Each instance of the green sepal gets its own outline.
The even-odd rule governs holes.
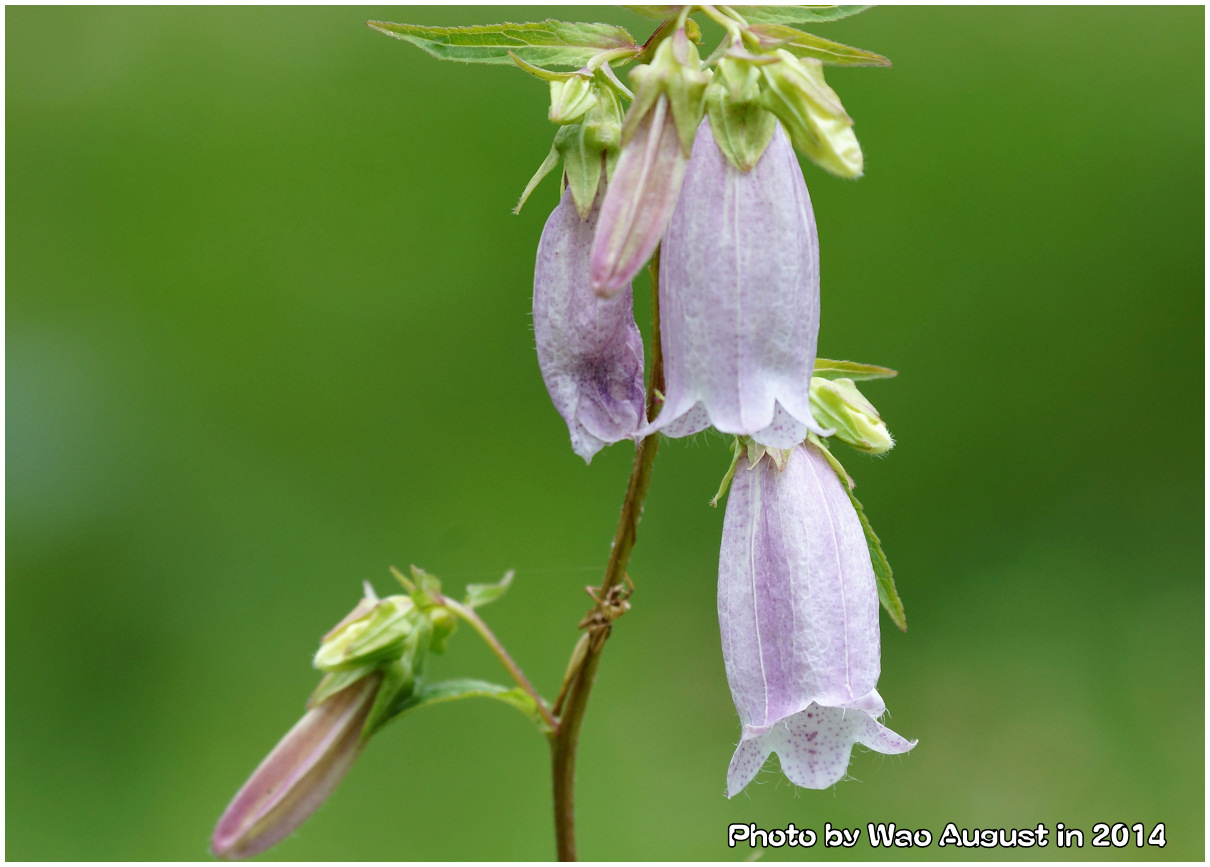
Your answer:
[[[398,658],[407,639],[422,618],[410,596],[396,595],[380,600],[375,600],[369,609],[354,619],[347,618],[325,636],[314,658],[314,667],[326,671],[354,670],[363,666]],[[361,610],[367,600],[363,600],[354,611]]]
[[[712,508],[716,508],[720,499],[726,494],[733,479],[740,459],[744,452],[744,448],[739,437],[734,437],[732,444],[732,459],[730,465],[721,482],[718,490],[709,503]]]
[[[549,19],[543,22],[511,23],[457,27],[432,27],[376,21],[366,22],[371,28],[414,45],[439,59],[463,62],[512,65],[510,53],[533,65],[579,68],[604,51],[636,48],[633,38],[624,28],[604,23],[565,22]]]
[[[833,380],[843,378],[856,381],[892,378],[898,376],[898,371],[888,368],[846,361],[817,358],[815,362],[813,375],[825,379]]]
[[[508,570],[498,582],[494,583],[472,584],[467,585],[464,600],[466,606],[473,609],[491,603],[504,595],[510,587],[515,575],[514,570]]]
[[[566,180],[571,191],[573,200],[581,219],[586,219],[596,198],[603,171],[602,151],[589,142],[585,123],[563,128],[567,134],[556,138],[556,144],[562,155]]]
[[[771,459],[779,471],[783,471],[787,465],[793,449],[781,449],[763,445],[748,437],[742,437],[741,440],[744,445],[750,466],[755,466],[762,457],[767,456]]]
[[[862,12],[873,7],[866,5],[839,5],[835,6],[746,6],[730,7],[750,24],[808,24],[829,22],[842,19]]]
[[[560,135],[564,135],[567,127],[563,127],[556,134],[555,140],[547,156],[524,189],[517,204],[511,211],[515,214],[519,214],[523,206],[539,183],[558,165],[561,157],[560,146]]]
[[[747,172],[754,168],[774,136],[778,125],[778,119],[760,105],[760,72],[757,64],[741,58],[725,56],[718,62],[716,74],[706,89],[705,104],[715,142],[726,157],[740,171]]]
[[[310,709],[318,705],[333,695],[352,685],[364,677],[378,670],[379,666],[373,665],[369,665],[354,669],[326,673],[308,699],[306,707]]]
[[[682,28],[677,30],[659,44],[650,63],[638,66],[630,71],[630,77],[635,85],[635,97],[625,118],[621,141],[628,142],[644,117],[653,109],[661,96],[668,98],[668,107],[676,126],[683,154],[689,156],[703,114],[705,91],[712,72],[701,68],[700,56]]]
[[[902,631],[906,631],[906,622],[903,605],[898,595],[893,579],[891,568],[883,551],[880,540],[873,530],[861,504],[853,493],[854,483],[843,467],[826,446],[814,433],[808,433],[808,441],[818,447],[839,478],[860,520],[865,536],[875,576],[880,602],[896,626]]]
[[[403,662],[397,662],[380,668],[382,680],[372,706],[362,730],[362,742],[366,740],[397,715],[396,708],[407,701],[413,695],[418,681],[415,671],[409,671]]]
[[[437,577],[414,565],[410,565],[412,579],[411,583],[414,589],[410,591],[412,599],[422,611],[440,603],[442,597],[441,592],[441,582]]]
[[[892,65],[890,60],[878,54],[825,39],[782,24],[754,24],[747,30],[756,37],[762,48],[783,48],[796,56],[813,58],[829,65],[854,66],[873,66],[888,67]]]
[[[427,705],[478,697],[492,698],[505,703],[520,711],[546,734],[550,731],[535,702],[529,695],[518,687],[510,688],[489,682],[475,679],[457,679],[429,684],[419,682],[416,689],[393,710],[394,717]]]

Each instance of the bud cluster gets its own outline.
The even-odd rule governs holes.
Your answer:
[[[211,851],[223,859],[244,859],[264,851],[294,832],[332,793],[352,765],[369,737],[400,712],[414,695],[428,651],[441,652],[456,623],[454,613],[443,602],[437,580],[413,566],[413,580],[406,583],[409,593],[379,599],[367,582],[364,596],[350,612],[322,638],[313,666],[325,674],[307,704],[307,712],[268,755],[232,800],[213,833]]]

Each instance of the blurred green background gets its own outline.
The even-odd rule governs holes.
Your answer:
[[[319,636],[355,603],[364,579],[389,592],[388,564],[419,563],[455,588],[517,569],[514,591],[484,613],[542,691],[553,695],[607,555],[631,457],[619,444],[586,466],[572,452],[537,371],[529,313],[534,249],[558,187],[548,178],[518,218],[508,212],[550,145],[545,86],[514,69],[447,65],[364,27],[367,18],[450,25],[555,17],[622,22],[644,39],[652,25],[621,9],[477,8],[7,8],[6,854],[9,859],[200,859],[227,800],[299,714],[316,678],[308,663]],[[725,770],[739,730],[725,682],[714,610],[721,512],[705,506],[729,460],[721,435],[664,443],[631,570],[638,589],[606,652],[582,737],[577,811],[583,858],[743,859],[724,844],[727,823],[861,826],[875,820],[922,828],[1166,822],[1166,849],[899,851],[890,857],[1204,857],[1203,9],[892,8],[817,27],[819,33],[891,56],[895,68],[830,71],[867,153],[867,177],[845,183],[805,165],[823,240],[823,355],[896,366],[901,378],[867,388],[900,442],[888,460],[843,456],[892,561],[911,627],[905,636],[884,620],[882,691],[897,731],[921,742],[904,758],[856,750],[850,780],[824,792],[794,789],[770,766],[741,797],[723,797]],[[270,856],[293,859],[539,859],[553,855],[546,746],[520,715],[497,703],[460,702],[411,714],[378,736],[328,805]],[[437,675],[500,678],[493,659],[465,629],[433,666]],[[888,857],[861,845],[850,852],[774,851],[764,857]]]

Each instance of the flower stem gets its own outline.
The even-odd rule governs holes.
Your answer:
[[[549,730],[553,732],[559,728],[559,724],[542,698],[492,631],[473,609],[446,597],[442,597],[440,604],[447,608],[471,625],[501,662],[510,675],[518,685],[534,702],[538,711]]]
[[[587,646],[578,662],[568,673],[558,724],[551,738],[552,774],[557,854],[560,861],[576,861],[574,813],[574,782],[576,753],[580,728],[605,642],[611,631],[611,622],[626,609],[622,586],[631,553],[636,542],[637,529],[651,477],[652,467],[659,443],[658,434],[653,434],[636,443],[635,458],[605,574],[595,595],[598,605],[580,625],[588,630]],[[648,416],[652,418],[661,403],[664,386],[659,320],[658,290],[659,252],[657,247],[650,266],[652,293],[652,366],[647,398]]]

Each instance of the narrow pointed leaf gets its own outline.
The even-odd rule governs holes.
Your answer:
[[[890,59],[877,54],[829,40],[780,24],[757,24],[749,28],[764,47],[784,48],[795,56],[813,58],[830,65],[856,66],[892,66]]]
[[[814,376],[830,380],[845,378],[855,381],[889,378],[893,378],[898,375],[898,371],[888,368],[846,361],[842,361],[817,358],[814,367]]]
[[[833,21],[855,15],[872,7],[865,5],[838,5],[836,6],[746,6],[734,7],[736,12],[742,16],[749,24],[813,24]]]
[[[374,21],[366,22],[374,29],[417,46],[438,59],[475,63],[514,65],[513,56],[535,66],[581,67],[602,51],[635,47],[634,40],[626,30],[611,24],[566,22],[549,19],[542,22],[456,27],[433,27]]]

